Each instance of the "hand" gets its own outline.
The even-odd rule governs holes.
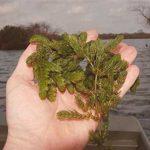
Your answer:
[[[35,44],[30,44],[24,52],[20,58],[17,66],[11,77],[9,79],[7,83],[6,94],[6,109],[8,128],[8,136],[7,141],[5,145],[4,150],[20,150],[18,149],[27,150],[34,150],[32,149],[41,150],[45,150],[52,149],[52,150],[83,149],[86,144],[88,140],[88,130],[95,130],[97,126],[96,122],[92,120],[72,121],[61,121],[57,119],[56,114],[58,111],[66,109],[74,109],[78,110],[74,99],[74,95],[70,95],[67,91],[64,93],[57,92],[56,102],[51,103],[47,100],[41,101],[39,97],[38,86],[34,84],[33,79],[33,73],[32,68],[26,65],[26,58],[37,49]],[[132,85],[136,79],[139,73],[138,67],[134,65],[131,65],[135,58],[137,53],[134,47],[129,46],[123,43],[121,43],[113,53],[120,53],[122,58],[129,62],[129,66],[127,70],[128,74],[124,84],[120,90],[120,97],[122,97]],[[96,39],[98,35],[95,30],[91,30],[86,33],[88,33],[88,37],[87,41],[94,40]]]

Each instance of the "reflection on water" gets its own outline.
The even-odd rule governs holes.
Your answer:
[[[112,112],[118,114],[133,115],[138,118],[150,139],[150,40],[148,39],[133,39],[131,40],[125,40],[125,42],[136,47],[138,52],[138,55],[135,63],[139,66],[141,72],[140,75],[141,82],[140,86],[137,91],[136,95],[131,95],[133,94],[129,93],[124,97],[122,101],[117,108]],[[4,50],[6,51],[0,51],[0,124],[5,124],[5,88],[6,82],[16,65],[18,59],[22,52],[23,51],[15,51],[17,50],[8,51]]]

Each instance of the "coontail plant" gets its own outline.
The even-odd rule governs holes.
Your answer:
[[[39,95],[42,100],[48,99],[50,102],[54,102],[56,99],[57,88],[61,92],[65,92],[66,89],[70,94],[74,94],[75,96],[76,105],[82,110],[82,114],[75,110],[61,110],[56,114],[58,119],[63,120],[77,120],[92,119],[96,121],[103,120],[107,120],[109,110],[117,105],[119,101],[118,91],[124,83],[127,73],[126,68],[127,70],[128,64],[126,61],[122,60],[120,54],[115,55],[112,52],[122,40],[124,36],[118,36],[114,39],[107,42],[102,41],[100,38],[94,41],[86,42],[87,37],[87,33],[83,32],[79,34],[74,34],[70,35],[66,33],[63,34],[59,40],[50,40],[40,35],[35,35],[31,37],[30,42],[37,42],[37,51],[27,58],[26,64],[33,67],[34,76],[38,83],[39,89]],[[93,131],[92,134],[93,140],[98,141],[96,140],[104,141],[104,137],[108,134],[106,133],[107,129],[108,121],[106,121],[100,132],[95,134],[98,139],[93,137]],[[130,90],[135,91],[138,84],[138,80]],[[86,103],[83,99],[83,95],[87,97]]]

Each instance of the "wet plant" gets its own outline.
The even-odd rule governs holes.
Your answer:
[[[61,110],[56,114],[58,119],[63,120],[77,120],[92,119],[96,121],[105,120],[105,122],[101,130],[97,133],[90,132],[91,137],[89,138],[96,142],[97,141],[101,141],[97,144],[102,144],[107,135],[108,117],[109,110],[117,105],[120,99],[119,96],[119,90],[123,84],[126,78],[127,72],[128,63],[126,61],[122,60],[120,54],[113,54],[112,52],[123,39],[121,35],[107,42],[102,41],[100,38],[94,41],[86,42],[87,37],[87,33],[83,32],[79,34],[74,34],[70,35],[66,33],[62,34],[60,40],[50,40],[43,36],[39,35],[35,35],[30,39],[30,43],[37,43],[37,51],[32,54],[28,57],[26,62],[28,66],[33,67],[34,76],[36,81],[38,82],[39,90],[39,95],[42,100],[48,99],[50,102],[54,102],[56,99],[57,88],[61,92],[65,92],[67,89],[69,93],[75,95],[75,99],[76,105],[83,111],[81,113],[75,110]],[[135,91],[138,84],[138,79],[132,87],[132,91]]]

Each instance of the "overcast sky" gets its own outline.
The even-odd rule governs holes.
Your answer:
[[[71,33],[86,30],[91,28],[95,28],[99,32],[104,33],[115,32],[113,33],[128,32],[135,32],[141,29],[146,32],[150,32],[150,27],[148,28],[144,23],[144,21],[141,16],[136,12],[130,10],[135,7],[140,3],[145,2],[150,6],[150,0],[0,0],[0,28],[8,24],[13,25],[25,24],[39,22],[46,22],[54,28],[52,29],[59,29],[63,32],[69,32]]]

